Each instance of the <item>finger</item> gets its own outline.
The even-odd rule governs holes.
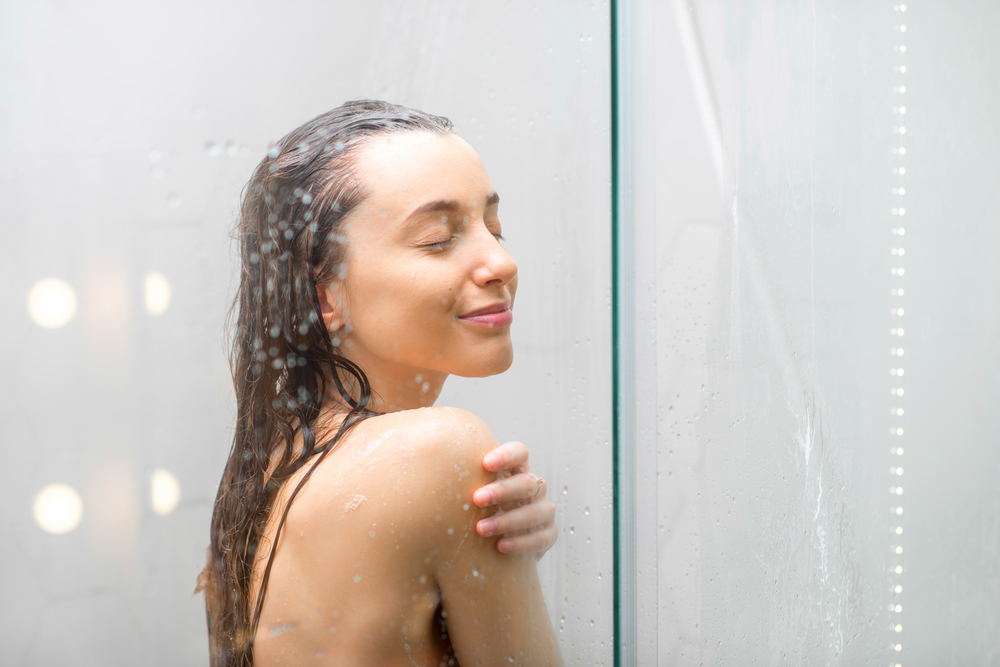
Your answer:
[[[518,501],[529,501],[537,495],[543,485],[538,478],[524,474],[516,474],[510,477],[493,482],[475,491],[473,499],[477,506],[484,507]]]
[[[486,469],[495,472],[503,470],[507,470],[518,466],[527,464],[528,458],[528,451],[526,446],[520,442],[513,441],[501,445],[485,455],[483,460],[483,464]]]
[[[479,521],[476,527],[479,534],[484,537],[501,534],[506,535],[511,535],[521,531],[539,529],[554,522],[555,514],[555,506],[550,502],[536,504],[527,504],[510,510],[501,514],[497,514]]]
[[[514,537],[505,537],[497,542],[497,549],[503,553],[514,555],[540,555],[547,551],[556,542],[558,530],[554,526],[549,526],[541,530]]]

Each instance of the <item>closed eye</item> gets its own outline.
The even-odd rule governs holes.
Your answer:
[[[505,237],[500,233],[495,233],[494,236],[498,241],[506,241]]]
[[[435,243],[423,245],[422,247],[426,248],[433,251],[441,251],[446,249],[454,243],[455,237],[452,237],[447,240]]]

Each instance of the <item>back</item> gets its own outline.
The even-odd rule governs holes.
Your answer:
[[[472,502],[472,493],[495,477],[481,467],[482,456],[498,444],[486,426],[475,415],[457,409],[431,408],[382,415],[362,422],[323,461],[294,501],[283,529],[254,646],[255,665],[300,664],[437,666],[454,655],[460,665],[561,665],[558,648],[541,592],[534,561],[500,554],[494,546],[499,536],[481,539],[475,531],[476,522],[494,510],[479,510]],[[255,588],[259,583],[279,516],[303,469],[284,484],[256,555]]]

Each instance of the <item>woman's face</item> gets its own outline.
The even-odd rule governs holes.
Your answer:
[[[511,312],[517,284],[517,265],[500,244],[501,225],[498,215],[498,198],[483,165],[473,148],[455,134],[407,132],[378,138],[362,148],[355,160],[355,172],[368,196],[344,221],[346,244],[346,275],[342,287],[328,286],[331,303],[341,303],[343,322],[351,327],[341,346],[342,353],[363,368],[375,384],[379,376],[408,384],[430,380],[438,391],[445,375],[486,376],[506,371],[513,361],[510,333]]]

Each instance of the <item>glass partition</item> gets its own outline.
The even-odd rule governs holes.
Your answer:
[[[0,230],[3,313],[3,450],[7,473],[1,490],[0,663],[14,665],[207,665],[204,604],[192,591],[205,559],[211,506],[233,434],[234,404],[223,338],[224,316],[235,287],[235,254],[229,238],[240,190],[272,142],[307,120],[352,98],[375,97],[447,116],[480,154],[499,193],[508,249],[520,265],[514,367],[503,376],[481,380],[450,379],[439,402],[479,413],[500,439],[524,441],[558,511],[559,540],[538,566],[566,664],[612,663],[611,407],[609,6],[601,3],[415,3],[388,0],[367,2],[91,4],[7,2],[0,6],[0,93],[5,101],[0,136],[5,155],[0,176],[6,207]]]
[[[741,664],[931,665],[996,663],[1000,581],[999,410],[1000,273],[991,255],[998,242],[998,135],[994,128],[1000,11],[990,2],[792,2],[619,2],[619,274],[619,360],[623,424],[619,431],[622,507],[632,502],[636,541],[621,563],[619,595],[634,624],[620,626],[619,664],[658,665]]]

